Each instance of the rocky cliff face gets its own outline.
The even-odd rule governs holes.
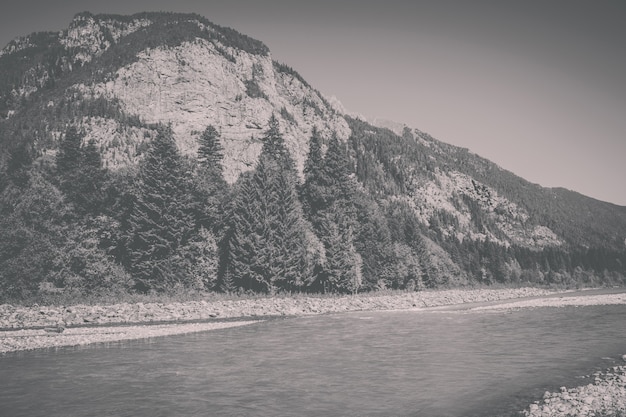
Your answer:
[[[118,70],[110,81],[89,85],[80,84],[72,87],[89,97],[96,98],[118,99],[126,113],[136,115],[146,123],[171,123],[179,147],[184,154],[196,153],[198,136],[210,124],[220,128],[225,149],[224,167],[227,181],[233,182],[240,173],[254,166],[262,145],[259,140],[271,115],[274,114],[282,120],[281,126],[288,146],[301,173],[308,149],[308,138],[314,126],[328,137],[334,132],[345,141],[351,133],[343,117],[330,107],[321,95],[293,75],[279,71],[270,56],[259,56],[236,50],[227,50],[232,60],[227,58],[214,44],[202,38],[171,48],[159,47],[142,51],[135,62]]]
[[[81,82],[69,86],[64,95],[94,100],[101,98],[119,103],[124,113],[138,117],[145,124],[163,123],[171,124],[180,150],[187,155],[195,154],[198,136],[210,124],[220,128],[225,149],[224,167],[227,181],[234,182],[240,173],[253,168],[261,148],[260,138],[272,113],[279,117],[287,144],[301,173],[308,149],[308,138],[314,126],[326,137],[334,133],[342,140],[349,138],[350,130],[341,114],[329,102],[288,67],[275,63],[269,54],[252,53],[226,44],[216,28],[199,18],[185,16],[184,23],[194,25],[202,36],[173,45],[163,44],[142,48],[130,62],[105,75],[100,82]],[[153,22],[150,14],[127,18],[112,16],[95,16],[85,13],[76,16],[68,30],[58,34],[56,40],[67,56],[69,73],[92,62],[126,38],[144,27],[148,33]],[[136,162],[137,148],[152,134],[123,126],[116,120],[106,120],[96,117],[85,117],[80,122],[87,134],[87,139],[95,139],[104,151],[105,162],[110,169]],[[40,71],[38,82],[26,82],[12,93],[17,96],[28,96],[38,90],[50,76],[45,68]],[[30,37],[13,41],[1,52],[5,55],[14,54],[35,46]],[[51,100],[50,106],[59,105]]]
[[[409,202],[416,212],[421,222],[429,226],[441,216],[447,217],[448,221],[436,225],[445,237],[453,237],[460,241],[464,239],[483,241],[488,240],[504,246],[517,245],[527,247],[539,248],[564,245],[564,241],[547,227],[533,224],[527,211],[502,196],[495,190],[456,170],[445,171],[437,168],[431,178],[415,182],[410,193],[399,198]],[[482,218],[477,223],[477,217]]]

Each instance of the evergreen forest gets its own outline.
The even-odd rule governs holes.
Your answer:
[[[34,152],[27,140],[12,149],[0,178],[0,292],[4,300],[20,300],[57,292],[75,294],[166,293],[183,289],[232,293],[353,293],[386,289],[415,290],[475,284],[593,285],[622,283],[626,255],[609,249],[557,248],[538,251],[520,247],[505,247],[489,241],[453,240],[441,234],[435,221],[428,227],[418,221],[414,210],[401,200],[389,198],[404,189],[402,166],[380,169],[380,161],[394,161],[384,155],[400,145],[404,155],[419,155],[408,140],[385,142],[386,130],[381,130],[375,142],[357,121],[353,121],[353,135],[346,143],[333,135],[325,138],[314,128],[303,173],[300,177],[282,136],[279,119],[272,115],[262,135],[262,150],[256,166],[229,186],[222,176],[223,145],[219,129],[211,125],[200,135],[196,157],[183,157],[178,150],[170,126],[158,125],[139,165],[112,172],[104,167],[97,146],[72,124],[66,128],[54,158],[35,164]],[[436,247],[443,248],[447,254],[438,254]],[[438,222],[452,221],[443,217]]]

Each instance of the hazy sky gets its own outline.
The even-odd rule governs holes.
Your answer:
[[[125,0],[6,1],[0,16],[0,44],[5,45],[14,37],[41,30],[60,30],[67,27],[74,14],[83,11],[127,14],[142,11],[175,11],[199,13],[215,23],[234,28],[268,44],[274,58],[294,68],[317,89],[329,96],[335,95],[352,112],[399,121],[422,130],[443,141],[466,148],[535,183],[545,186],[562,186],[602,200],[626,206],[626,1],[541,0],[509,1],[503,0],[363,1],[199,0],[155,1]]]

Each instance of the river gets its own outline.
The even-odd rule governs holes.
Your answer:
[[[541,397],[544,391],[589,383],[578,377],[615,364],[626,351],[626,305],[591,307],[540,308],[511,311],[427,311],[365,312],[270,320],[241,327],[187,335],[73,348],[13,353],[0,357],[0,416],[134,416],[428,416],[509,416]]]

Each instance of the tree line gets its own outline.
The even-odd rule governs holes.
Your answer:
[[[164,292],[177,288],[230,292],[247,291],[273,294],[279,292],[324,292],[347,293],[384,288],[412,288],[435,285],[428,278],[428,261],[416,231],[402,230],[409,226],[390,225],[384,209],[359,185],[353,171],[346,144],[335,137],[324,138],[313,129],[303,182],[299,179],[293,160],[285,144],[277,118],[272,116],[264,133],[262,150],[255,168],[230,185],[223,179],[221,133],[209,125],[199,138],[198,153],[194,159],[179,154],[170,127],[160,125],[139,166],[113,172],[104,168],[98,148],[93,141],[85,142],[80,131],[71,124],[60,138],[58,151],[49,164],[33,164],[34,151],[26,141],[13,148],[0,178],[0,233],[5,237],[0,244],[0,289],[5,298],[22,298],[44,291],[75,291],[79,293],[110,291]]]
[[[230,186],[224,179],[222,169],[223,150],[221,133],[211,125],[199,136],[198,154],[190,158],[179,153],[170,127],[158,125],[139,165],[113,171],[104,168],[98,146],[71,124],[65,130],[54,158],[34,163],[35,152],[27,139],[13,147],[0,174],[0,292],[3,299],[21,299],[42,293],[59,291],[92,294],[127,292],[167,292],[182,288],[202,291],[276,293],[286,292],[351,293],[389,288],[413,290],[478,282],[483,284],[521,282],[573,285],[579,283],[621,282],[626,256],[598,248],[570,252],[554,248],[540,252],[516,247],[505,248],[489,241],[456,241],[439,234],[434,224],[423,225],[406,199],[394,198],[409,179],[405,162],[393,158],[384,144],[356,130],[347,142],[312,131],[302,179],[299,177],[275,116],[270,117],[262,138],[263,145],[256,166]],[[381,164],[375,153],[385,154]],[[384,164],[394,164],[393,169],[385,169]]]

